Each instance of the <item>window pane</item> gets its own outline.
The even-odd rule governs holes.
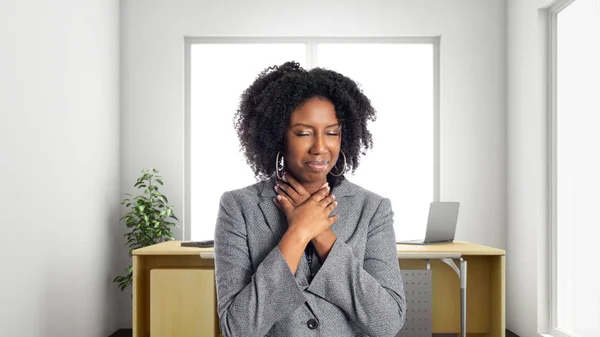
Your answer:
[[[373,136],[373,149],[363,156],[354,176],[347,175],[349,180],[390,199],[395,213],[394,220],[395,231],[397,239],[424,239],[429,205],[434,197],[434,55],[433,44],[383,43],[319,43],[317,50],[318,57],[316,66],[332,69],[346,75],[359,83],[377,111],[378,118],[368,126]]]
[[[224,191],[235,189],[256,183],[253,172],[246,163],[244,157],[239,148],[239,142],[233,126],[233,118],[238,106],[241,93],[251,84],[259,73],[268,66],[277,65],[293,59],[306,68],[306,45],[302,43],[287,44],[283,43],[268,43],[260,44],[241,43],[237,44],[191,44],[190,105],[190,166],[191,240],[213,239],[216,220],[220,197]]]
[[[600,142],[600,102],[597,97],[600,92],[600,2],[596,0],[577,0],[558,14],[557,29],[557,80],[556,84],[557,96],[556,116],[557,140],[557,262],[557,328],[582,336],[600,336],[600,288],[597,283],[600,278],[596,249],[599,231],[598,206],[598,190],[600,190],[600,164],[598,146]]]

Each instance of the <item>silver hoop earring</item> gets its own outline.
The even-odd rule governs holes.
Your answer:
[[[279,158],[280,152],[278,151],[276,158],[276,164],[275,169],[277,177],[281,180],[283,180],[283,176],[282,178],[279,174]],[[281,165],[281,166],[283,170],[285,162]],[[282,158],[283,160],[284,162],[284,158]]]
[[[331,170],[330,173],[330,174],[337,177],[338,176],[340,176],[345,173],[346,165],[347,165],[346,158],[346,157],[343,151],[340,150],[341,154],[342,153],[344,160],[344,164],[342,172],[338,174],[334,174]]]

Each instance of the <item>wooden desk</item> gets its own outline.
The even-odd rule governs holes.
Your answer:
[[[214,248],[202,248],[180,247],[180,241],[170,241],[133,251],[133,337],[207,336],[214,337],[222,336],[219,332],[214,274]],[[426,269],[426,259],[430,259],[433,289],[432,310],[433,333],[460,333],[460,283],[455,271],[447,265],[436,259],[449,254],[460,254],[468,263],[467,286],[467,336],[488,337],[505,337],[505,250],[464,242],[456,242],[448,244],[424,245],[397,245],[400,269]]]

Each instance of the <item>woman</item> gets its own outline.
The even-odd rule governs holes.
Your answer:
[[[248,187],[226,192],[222,195],[215,232],[215,277],[221,333],[227,337],[279,336],[284,337],[306,336],[349,337],[353,336],[394,337],[405,321],[406,302],[397,256],[391,204],[389,200],[349,182],[344,176],[347,168],[357,169],[361,150],[372,147],[371,133],[366,128],[367,120],[375,120],[375,112],[369,100],[352,80],[336,72],[318,68],[306,71],[293,61],[265,69],[242,95],[235,125],[247,162],[261,181]]]

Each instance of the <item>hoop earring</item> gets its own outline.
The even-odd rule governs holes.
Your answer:
[[[279,174],[279,158],[280,152],[278,151],[276,158],[276,164],[275,169],[277,177],[281,180],[283,180],[283,176],[282,178]],[[284,163],[285,165],[285,160]],[[283,164],[282,167],[284,166]]]
[[[341,173],[337,174],[335,174],[331,171],[330,170],[330,174],[337,177],[338,176],[340,176],[345,173],[346,165],[347,165],[346,162],[346,157],[343,151],[341,149],[340,151],[342,154],[344,158],[344,162],[343,171]]]

